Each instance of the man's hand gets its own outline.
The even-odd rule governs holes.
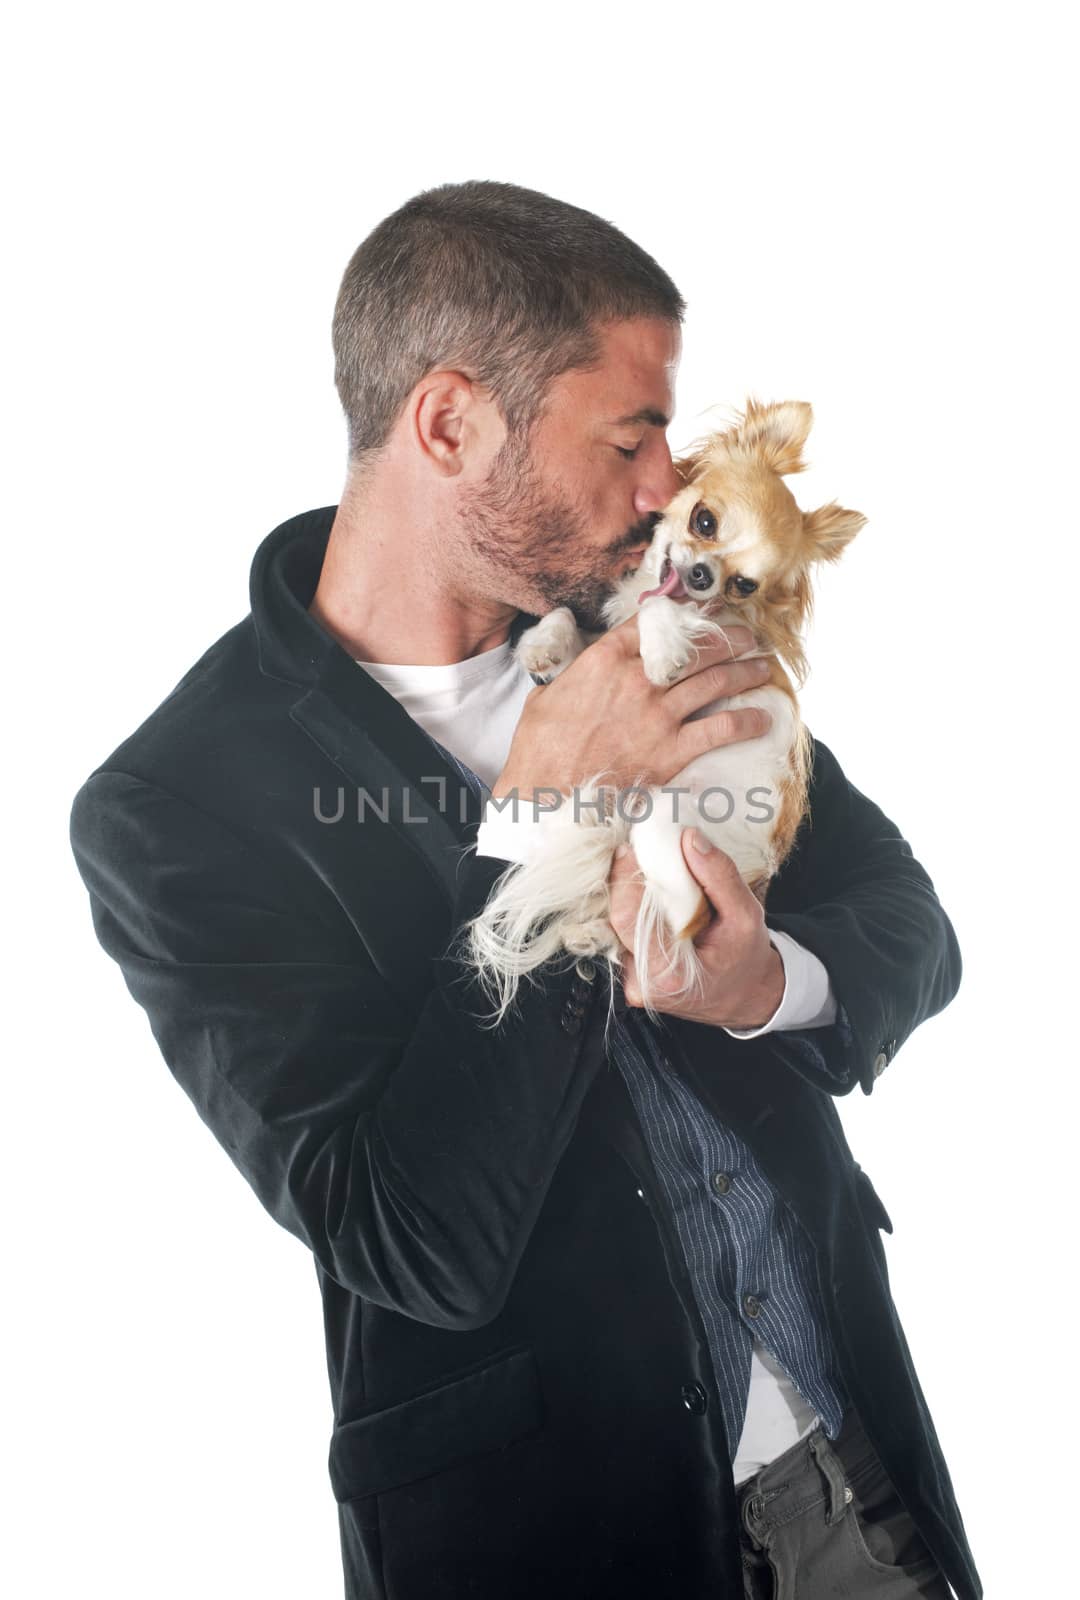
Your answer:
[[[784,994],[785,977],[782,959],[770,940],[762,906],[739,875],[733,860],[696,830],[685,827],[682,832],[683,859],[706,896],[715,915],[694,941],[704,970],[704,991],[672,999],[671,991],[678,984],[662,977],[668,960],[656,941],[649,954],[650,971],[657,975],[651,983],[653,1009],[711,1025],[743,1030],[763,1026],[773,1016]],[[628,1005],[642,1005],[632,948],[635,921],[644,886],[631,846],[622,846],[616,856],[609,879],[612,925],[623,946],[623,988]]]
[[[640,656],[637,614],[599,638],[549,684],[535,689],[526,697],[505,767],[491,790],[498,799],[516,791],[521,800],[544,788],[568,795],[585,778],[601,771],[605,783],[616,788],[639,782],[654,785],[667,784],[697,756],[732,742],[763,734],[772,720],[763,708],[723,710],[697,720],[688,720],[710,702],[761,685],[768,676],[768,664],[760,658],[741,661],[732,658],[755,647],[752,632],[740,624],[728,628],[729,643],[701,644],[693,669],[671,685],[657,687],[646,678]]]

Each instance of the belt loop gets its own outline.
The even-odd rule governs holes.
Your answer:
[[[809,1448],[829,1487],[829,1508],[825,1518],[827,1525],[832,1525],[841,1519],[853,1497],[852,1492],[846,1483],[841,1462],[833,1451],[823,1430],[819,1427],[813,1430],[808,1438]]]

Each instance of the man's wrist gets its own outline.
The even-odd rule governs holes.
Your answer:
[[[787,985],[786,970],[782,957],[771,940],[768,947],[768,956],[760,981],[745,999],[741,1014],[734,1017],[728,1015],[721,1025],[729,1029],[748,1030],[763,1027],[773,1019],[783,1001]]]
[[[511,776],[500,774],[490,792],[492,798],[499,801],[531,807],[538,804],[541,809],[556,809],[559,797],[566,792],[554,786],[538,785],[533,781],[519,782]]]

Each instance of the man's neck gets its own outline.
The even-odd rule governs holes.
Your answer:
[[[411,538],[411,520],[397,511],[391,517],[381,510],[376,495],[368,495],[360,507],[355,498],[344,496],[333,524],[317,587],[308,609],[313,619],[356,659],[387,664],[436,665],[455,663],[492,649],[506,640],[517,612],[511,606],[482,600],[458,588],[445,577],[440,555],[428,530],[422,542]]]

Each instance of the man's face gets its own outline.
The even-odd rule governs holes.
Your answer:
[[[681,486],[664,433],[674,411],[674,385],[682,348],[678,324],[652,318],[620,321],[601,329],[602,358],[595,370],[563,372],[549,388],[545,413],[538,420],[528,441],[506,440],[485,483],[459,500],[459,516],[473,552],[489,570],[500,599],[538,616],[560,605],[570,606],[582,627],[602,630],[601,608],[617,580],[637,566],[661,512]]]

